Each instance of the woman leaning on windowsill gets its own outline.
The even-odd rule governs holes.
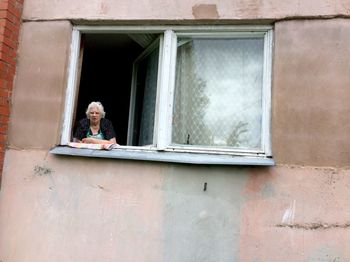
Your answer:
[[[88,117],[79,121],[78,126],[74,134],[73,139],[74,142],[96,144],[116,144],[116,137],[112,122],[104,118],[105,116],[105,112],[103,106],[100,102],[91,102],[86,111],[86,116]]]

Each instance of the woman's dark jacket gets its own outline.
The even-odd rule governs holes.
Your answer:
[[[73,137],[79,140],[83,140],[82,139],[87,137],[87,135],[90,129],[90,120],[86,118],[79,121],[75,132]],[[112,122],[104,118],[103,117],[100,121],[100,129],[103,135],[105,140],[109,140],[116,137]]]

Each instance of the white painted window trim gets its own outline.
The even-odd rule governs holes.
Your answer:
[[[171,134],[172,110],[174,87],[174,80],[175,74],[174,74],[176,57],[174,53],[174,48],[176,51],[176,37],[175,33],[171,30],[166,30],[164,33],[164,40],[162,48],[163,49],[161,61],[162,61],[159,74],[160,76],[159,91],[159,96],[157,100],[159,101],[159,108],[158,112],[156,112],[158,120],[157,122],[158,126],[157,131],[157,145],[156,143],[157,150],[164,150],[168,147],[171,142]]]
[[[168,144],[164,150],[171,151],[205,153],[225,154],[238,155],[251,155],[272,156],[270,131],[271,123],[271,85],[272,63],[272,57],[273,37],[272,28],[266,28],[263,30],[252,30],[248,32],[235,31],[213,32],[208,32],[204,30],[200,32],[196,32],[191,30],[177,33],[173,39],[174,43],[173,46],[177,46],[177,36],[187,36],[193,38],[218,38],[216,37],[225,38],[238,38],[245,37],[243,38],[258,37],[264,37],[264,59],[263,78],[262,101],[262,120],[261,143],[261,149],[245,149],[223,148],[212,146],[210,146],[175,145],[171,143],[171,137]],[[173,81],[172,86],[174,92],[175,80],[176,49],[174,53],[173,51],[173,69],[174,75],[172,79]],[[168,124],[167,131],[168,129],[171,135],[172,124],[171,126],[172,114],[168,114]],[[172,102],[169,106],[172,113]]]
[[[78,60],[80,49],[80,45],[81,33],[78,28],[73,28],[72,35],[72,41],[70,49],[70,53],[71,53],[69,62],[68,77],[65,102],[63,118],[61,140],[61,145],[66,145],[70,142],[72,130],[73,120],[75,95],[76,95],[75,89],[77,88],[77,81],[78,77],[77,74],[78,64]]]
[[[160,45],[160,40],[158,37],[157,39],[153,41],[151,45],[149,46],[137,57],[133,63],[132,76],[131,90],[130,99],[129,113],[128,124],[127,144],[128,146],[133,138],[134,119],[135,117],[135,107],[137,91],[137,83],[136,83],[138,72],[139,63],[144,59],[152,52]],[[157,86],[159,85],[159,81],[157,81]]]
[[[264,60],[263,85],[263,95],[262,93],[263,101],[263,112],[262,117],[263,115],[262,124],[263,122],[262,129],[262,139],[261,143],[265,154],[268,156],[272,156],[271,139],[271,118],[272,110],[271,105],[272,101],[271,97],[272,83],[272,68],[273,46],[273,33],[272,29],[267,31],[265,35],[264,54]]]
[[[68,77],[64,112],[62,126],[61,140],[60,145],[67,145],[70,141],[72,133],[72,123],[74,111],[75,93],[77,86],[77,76],[78,60],[80,49],[80,39],[82,33],[93,33],[97,34],[102,33],[156,33],[163,34],[160,39],[160,53],[158,80],[156,109],[155,116],[154,139],[154,146],[149,146],[146,148],[134,146],[123,146],[124,150],[133,151],[147,150],[150,151],[161,151],[185,153],[193,153],[225,155],[229,155],[245,157],[255,156],[268,157],[272,156],[271,143],[271,84],[273,33],[272,26],[261,25],[253,26],[246,25],[238,26],[215,25],[211,26],[202,26],[197,26],[74,26],[72,33],[72,40],[69,64]],[[175,74],[177,43],[177,36],[185,36],[187,35],[193,37],[247,37],[260,35],[264,35],[264,53],[263,98],[263,112],[261,140],[262,150],[240,150],[217,148],[211,146],[205,147],[201,147],[181,145],[172,145],[171,140],[173,105],[173,101],[175,82]]]

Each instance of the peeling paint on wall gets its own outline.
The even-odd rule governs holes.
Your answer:
[[[217,10],[217,6],[213,4],[200,4],[192,7],[192,13],[195,19],[218,19],[219,17],[218,11]]]
[[[282,219],[282,224],[289,223],[287,224],[291,224],[294,220],[295,216],[296,202],[296,200],[292,200],[294,201],[291,203],[289,208],[285,211],[283,216]]]

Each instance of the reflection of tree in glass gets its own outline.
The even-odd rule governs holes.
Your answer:
[[[192,138],[190,138],[189,144],[202,145],[211,145],[213,142],[212,135],[210,130],[207,126],[204,120],[204,116],[206,108],[209,102],[209,100],[204,91],[206,86],[206,82],[203,79],[199,78],[193,82],[193,86],[192,90],[196,93],[192,95],[191,104],[193,105],[191,109],[192,109],[190,113],[189,111],[190,119],[189,125],[192,126]]]
[[[245,140],[240,137],[249,130],[246,128],[248,127],[248,123],[242,121],[238,121],[238,123],[234,125],[230,134],[226,141],[226,143],[228,146],[237,147],[241,145],[242,143],[246,142]]]
[[[209,100],[205,92],[206,86],[206,82],[198,76],[197,70],[199,70],[200,65],[196,64],[195,51],[193,40],[183,45],[178,48],[177,64],[176,87],[175,102],[174,119],[173,142],[181,144],[202,145],[210,145],[213,143],[212,135],[209,128],[205,125],[204,118],[205,110],[209,102]]]

